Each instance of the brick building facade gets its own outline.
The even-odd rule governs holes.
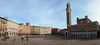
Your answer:
[[[31,26],[31,34],[35,34],[36,35],[40,34],[40,27],[38,26]]]
[[[61,29],[55,28],[52,29],[52,34],[55,35],[59,35],[61,33],[58,33],[62,30]]]
[[[95,21],[93,22],[87,17],[89,16],[84,16],[86,17],[81,19],[77,18],[77,24],[75,25],[69,25],[71,24],[70,20],[71,22],[71,13],[70,15],[71,11],[70,4],[68,2],[66,10],[67,14],[67,28],[68,32],[67,30],[66,35],[67,36],[71,38],[95,38],[99,36],[99,22]],[[68,33],[69,33],[69,34],[68,35]]]
[[[19,24],[19,30],[20,34],[25,35],[29,35],[31,31],[30,23],[28,21],[28,24],[27,22],[25,26],[24,23]]]
[[[18,30],[19,25],[16,23],[12,21],[8,20],[7,23],[7,30],[8,36],[13,36],[18,35],[18,34],[19,28]]]
[[[31,26],[31,34],[36,34],[34,35],[39,34],[37,35],[42,34],[51,34],[51,31],[52,27],[45,27],[35,26]]]
[[[70,25],[72,26],[68,27],[69,32],[70,30],[70,36],[73,37],[90,37],[91,39],[91,37],[95,38],[93,37],[98,37],[99,31],[98,33],[99,29],[99,22],[96,21],[92,22],[86,15],[86,17],[81,19],[77,18],[77,25]]]
[[[8,21],[6,17],[4,18],[0,17],[0,36],[6,35],[4,34],[7,33],[7,21]]]
[[[30,23],[28,21],[25,26],[24,23],[20,23],[20,24],[14,22],[10,20],[9,21],[7,17],[2,18],[1,16],[0,19],[0,37],[5,35],[8,36],[12,36],[25,35],[38,34],[38,35],[41,34],[51,34],[51,31],[52,27],[46,27],[34,26],[30,26]]]

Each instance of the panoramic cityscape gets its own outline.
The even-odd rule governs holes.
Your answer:
[[[100,25],[98,20],[94,20],[92,21],[91,18],[93,19],[90,15],[84,15],[84,19],[83,16],[80,16],[80,14],[84,14],[80,11],[80,12],[78,12],[78,10],[79,8],[77,8],[77,9],[76,8],[73,8],[74,5],[71,4],[77,3],[77,2],[71,0],[70,1],[64,0],[64,1],[58,1],[58,2],[57,1],[53,1],[54,2],[50,1],[49,2],[45,0],[45,1],[42,2],[42,1],[38,4],[36,2],[39,2],[40,0],[36,1],[35,0],[33,1],[32,0],[27,2],[26,0],[25,1],[22,1],[22,2],[21,1],[16,2],[18,4],[18,7],[15,7],[15,9],[14,10],[17,10],[17,11],[15,11],[15,15],[13,10],[13,13],[10,13],[10,11],[8,11],[9,12],[8,14],[6,13],[6,14],[5,13],[1,13],[2,11],[0,11],[1,14],[5,14],[5,15],[1,15],[1,17],[0,17],[0,45],[100,45],[99,41],[100,42]],[[54,12],[55,10],[53,10],[53,7],[55,9],[57,8],[58,10],[57,11],[59,11],[59,8],[58,8],[57,7],[55,8],[55,7],[57,4],[55,4],[55,2],[57,2],[57,3],[59,2],[60,7],[61,6],[60,8],[62,7],[64,7],[65,9],[62,9],[60,10],[61,11],[61,13],[58,12],[56,12],[59,13],[58,15],[58,17],[55,16],[53,16],[53,13],[55,15]],[[31,7],[32,9],[33,7],[31,7],[31,6],[34,6],[34,8],[37,8],[37,10],[40,9],[39,11],[40,11],[40,16],[36,16],[36,14],[35,13],[37,13],[38,14],[39,12],[37,13],[37,11],[34,9],[35,11],[33,11],[34,12],[34,16],[33,13],[30,14],[31,11],[30,12],[28,12],[29,9],[26,9],[27,8]],[[38,6],[43,5],[43,4],[47,4],[48,5],[48,7],[46,7],[50,9],[50,7],[49,6],[52,6],[52,9],[51,10],[46,9],[45,12],[43,13],[42,8],[46,6],[41,7],[41,9]],[[13,5],[14,4],[14,1],[12,1],[13,2],[13,4],[10,4],[11,1],[2,1],[0,3],[3,4],[7,3],[5,6],[7,6],[9,8],[9,6],[7,6],[7,4]],[[78,12],[79,13],[79,15],[74,15],[74,13],[73,12],[75,11],[75,12]],[[60,16],[61,13],[64,13],[64,15]],[[20,7],[18,3],[21,2]],[[65,17],[65,20],[62,20],[62,18],[64,19],[63,17]],[[25,6],[25,9],[21,8]],[[18,14],[18,12],[23,12]],[[85,0],[85,2],[89,2]],[[47,3],[50,3],[51,5],[48,4]],[[5,16],[5,15],[9,15],[9,16]],[[53,5],[55,4],[55,6],[52,6]],[[51,4],[51,3],[54,3],[54,4]],[[73,9],[76,9],[76,10],[73,10]],[[59,19],[59,17],[62,17]],[[96,0],[97,2],[98,0]],[[29,5],[27,5],[27,4],[29,4]],[[60,4],[62,4],[62,5],[60,5]],[[27,7],[27,6],[29,6],[29,7]],[[23,15],[22,13],[24,13]],[[11,14],[10,16],[9,14]],[[14,14],[13,16],[12,14]],[[37,18],[39,18],[38,20]],[[74,25],[73,23],[75,23]],[[54,26],[55,24],[56,26]],[[42,3],[45,2],[45,3]],[[74,3],[71,3],[74,2]],[[3,9],[3,8],[0,8]],[[41,11],[42,11],[42,14]],[[79,0],[78,0],[80,2]],[[26,4],[26,3],[28,3]],[[34,3],[34,5],[33,4]],[[10,7],[10,8],[12,8]],[[80,8],[82,8],[80,7]],[[17,9],[18,8],[18,10]],[[24,10],[22,11],[22,10]],[[46,13],[44,14],[44,13]],[[27,14],[29,14],[27,15]],[[15,17],[17,17],[15,18]],[[28,17],[26,18],[26,17]],[[50,18],[50,17],[52,17]],[[39,20],[41,20],[39,21]],[[51,20],[49,21],[49,20]],[[75,21],[75,20],[77,20]],[[32,2],[31,1],[32,1]],[[35,1],[35,2],[34,1]],[[84,1],[83,1],[84,2]],[[94,1],[95,2],[95,1]],[[33,2],[33,3],[32,3]],[[61,3],[60,3],[61,2]],[[30,4],[29,3],[30,3]],[[32,4],[32,5],[31,4]],[[78,5],[78,4],[77,4]],[[22,6],[23,5],[23,6]],[[25,5],[26,5],[26,6]],[[30,5],[30,6],[29,5]],[[36,6],[36,7],[35,7]],[[65,6],[65,7],[64,7]],[[76,6],[77,7],[77,6]],[[37,8],[38,7],[38,8]],[[18,11],[19,10],[19,11]],[[46,11],[47,10],[47,11]],[[18,12],[17,12],[18,11]],[[24,12],[25,11],[25,12]],[[17,14],[18,14],[18,15]],[[17,16],[16,15],[17,15]],[[48,15],[48,16],[47,16]],[[45,16],[46,16],[46,17]],[[53,16],[53,17],[52,16]],[[81,17],[82,17],[82,18]],[[91,18],[90,17],[91,17]],[[98,18],[98,17],[97,17]],[[61,20],[62,20],[62,21]],[[36,23],[36,24],[35,23]],[[43,25],[44,25],[44,26]]]

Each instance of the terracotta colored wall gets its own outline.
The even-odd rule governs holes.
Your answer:
[[[58,33],[62,30],[55,28],[52,29],[52,34],[60,34]]]
[[[0,32],[1,34],[7,32],[7,20],[4,19],[0,17]]]
[[[40,27],[36,26],[31,26],[31,34],[40,34]]]
[[[51,34],[51,31],[52,27],[40,27],[40,34]]]

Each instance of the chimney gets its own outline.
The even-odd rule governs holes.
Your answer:
[[[19,24],[22,25],[24,25],[24,23]]]
[[[85,18],[88,18],[88,16],[85,16]]]
[[[27,21],[26,26],[30,26],[30,22],[28,22]]]
[[[79,20],[79,17],[77,17],[77,20]]]
[[[4,19],[8,20],[7,16],[6,18],[5,16]]]

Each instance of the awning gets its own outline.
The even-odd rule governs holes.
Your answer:
[[[1,34],[6,34],[4,33],[0,33]]]
[[[31,35],[29,34],[20,34],[23,35]]]

